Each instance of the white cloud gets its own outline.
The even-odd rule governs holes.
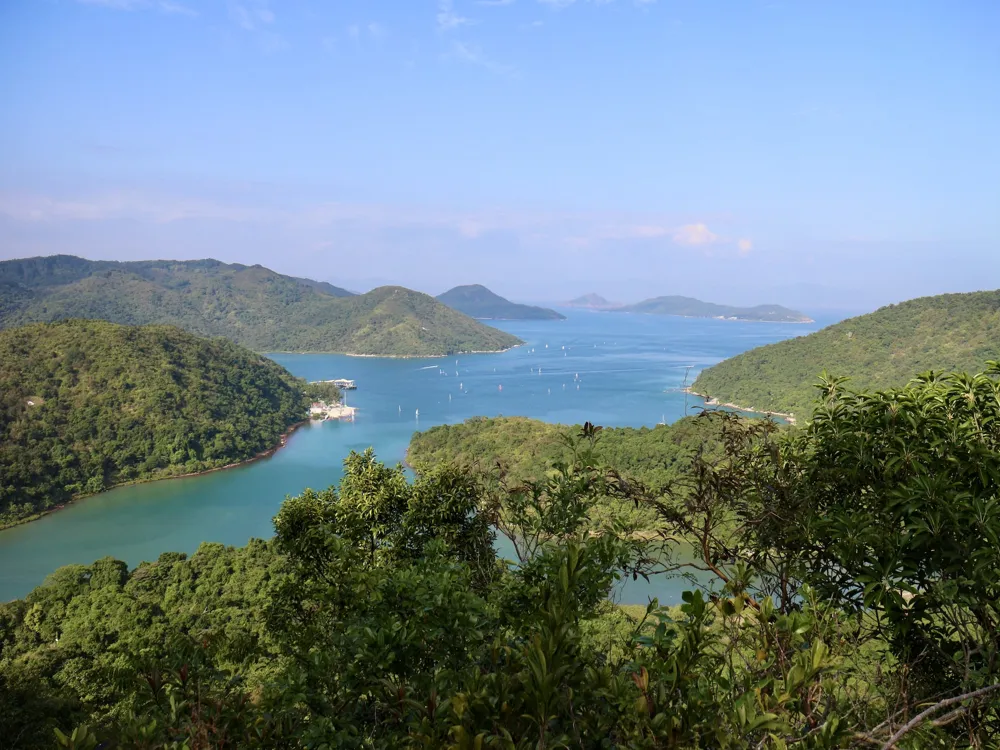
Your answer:
[[[475,22],[468,18],[461,16],[454,12],[452,0],[439,0],[436,20],[438,30],[445,32],[454,30],[463,26],[474,24]]]
[[[718,236],[709,230],[705,224],[699,223],[697,224],[689,224],[681,226],[674,231],[672,239],[677,244],[691,246],[704,245],[711,244],[718,240]]]
[[[516,0],[477,0],[476,3],[477,5],[486,6],[503,6],[513,4]]]
[[[339,226],[354,231],[380,231],[409,228],[448,232],[467,240],[476,240],[495,233],[511,234],[533,245],[605,252],[610,243],[633,243],[663,247],[672,243],[688,246],[701,246],[706,253],[712,243],[723,241],[703,224],[678,225],[667,217],[563,212],[535,212],[497,209],[464,211],[420,206],[335,202],[303,203],[282,208],[268,208],[262,201],[226,201],[120,190],[94,195],[61,197],[0,191],[0,216],[29,224],[71,222],[142,221],[158,224],[195,220],[230,222],[295,231],[323,231]],[[742,255],[753,245],[744,238],[737,243]]]
[[[253,31],[265,25],[273,24],[275,20],[275,14],[270,10],[267,0],[245,0],[241,2],[230,0],[228,7],[230,18],[242,28],[247,31]]]
[[[455,41],[452,46],[452,56],[467,63],[481,67],[499,75],[508,75],[514,72],[514,67],[499,63],[486,56],[480,48],[476,45],[459,41]]]
[[[747,238],[740,238],[737,243],[738,251],[741,256],[745,256],[751,252],[753,248],[753,244],[751,240]]]
[[[373,39],[380,40],[386,36],[386,29],[377,22],[370,22],[367,26],[368,35]]]
[[[146,10],[156,10],[168,14],[188,15],[193,17],[199,15],[196,10],[171,0],[75,0],[80,4],[125,11]]]

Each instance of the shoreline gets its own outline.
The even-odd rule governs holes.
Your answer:
[[[313,420],[307,419],[298,422],[287,428],[279,437],[278,444],[249,458],[222,466],[181,474],[172,474],[138,479],[117,483],[105,488],[99,492],[76,495],[67,501],[32,515],[7,524],[0,527],[0,532],[29,523],[61,510],[80,501],[118,488],[154,482],[195,477],[244,466],[262,459],[270,457],[286,445],[289,438],[296,430],[304,425],[308,424]]]
[[[716,399],[697,392],[688,387],[681,390],[691,395],[695,395],[704,400],[706,407],[724,407],[752,414],[756,414],[764,416],[776,416],[785,419],[790,425],[796,425],[796,418],[794,414],[775,411],[767,411],[755,409],[729,402],[721,402]]]
[[[334,351],[279,351],[257,352],[265,357],[269,354],[325,354],[364,358],[409,359],[435,359],[474,354],[498,354],[507,352],[524,345],[524,343],[519,343],[503,349],[495,350],[473,350],[442,354],[425,354],[403,355],[379,354],[369,354]]]

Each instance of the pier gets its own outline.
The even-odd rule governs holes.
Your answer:
[[[340,389],[343,390],[355,390],[357,387],[354,380],[346,379],[332,379],[328,380],[312,381],[316,383],[332,383]]]

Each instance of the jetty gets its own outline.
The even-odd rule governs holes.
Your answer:
[[[344,379],[336,379],[313,381],[315,383],[331,383],[338,387],[340,390],[355,390],[357,387],[355,381],[350,379]]]

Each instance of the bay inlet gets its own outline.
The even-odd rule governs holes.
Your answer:
[[[692,366],[687,383],[702,369],[750,348],[811,332],[833,321],[806,324],[767,324],[660,316],[601,313],[566,309],[566,321],[504,321],[495,326],[525,339],[526,345],[501,353],[429,359],[389,359],[317,354],[275,354],[269,355],[296,375],[311,381],[342,377],[357,381],[347,400],[357,410],[353,421],[313,422],[292,433],[283,449],[260,461],[210,474],[121,487],[80,501],[36,521],[0,532],[0,602],[23,596],[63,564],[88,564],[106,555],[122,559],[132,566],[168,551],[193,553],[203,541],[242,546],[251,538],[272,536],[271,520],[285,497],[309,488],[323,488],[340,480],[342,461],[351,452],[373,446],[379,459],[391,464],[403,461],[412,432],[477,416],[522,416],[571,425],[586,422],[608,426],[653,427],[662,420],[671,422],[704,406],[700,398],[682,391],[687,366]],[[624,603],[644,603],[651,595],[670,603],[686,585],[678,581],[625,582],[618,595]]]

